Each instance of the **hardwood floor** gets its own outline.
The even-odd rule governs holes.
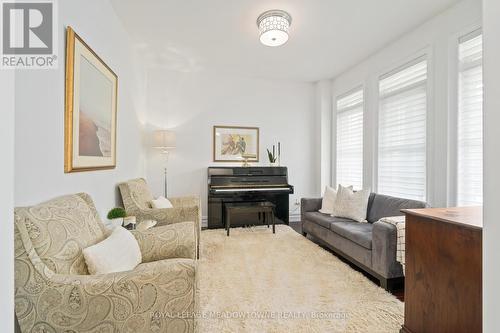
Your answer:
[[[356,266],[352,264],[343,258],[337,256],[337,258],[350,265],[349,266],[355,270],[360,272],[364,275],[375,284],[379,285],[379,281],[373,277]],[[392,294],[401,301],[404,302],[404,286],[401,286],[403,287],[391,291]],[[293,229],[300,234],[302,234],[302,222],[290,222],[289,224],[292,229]],[[325,249],[334,255],[335,255],[332,251],[327,248],[323,246],[321,246]],[[315,240],[311,239],[310,240],[314,242],[314,241]]]

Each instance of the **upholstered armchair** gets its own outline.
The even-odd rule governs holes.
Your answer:
[[[195,222],[198,249],[201,229],[201,215],[200,198],[195,196],[168,198],[174,207],[170,208],[155,209],[151,207],[151,201],[154,199],[144,178],[137,178],[118,184],[125,209],[128,215],[136,217],[137,222],[148,220],[153,220],[157,221],[158,225],[164,225],[188,221]]]
[[[15,209],[15,310],[22,332],[194,332],[193,318],[195,290],[195,256],[196,240],[193,223],[187,222],[164,226],[142,232],[133,232],[140,246],[143,261],[134,270],[100,275],[89,275],[81,250],[106,238],[106,230],[99,218],[93,203],[86,193],[60,197],[36,206]],[[121,253],[109,253],[117,256]]]

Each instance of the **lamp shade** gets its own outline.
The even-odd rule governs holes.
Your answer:
[[[168,130],[158,130],[153,132],[153,143],[152,147],[155,148],[165,150],[172,149],[176,148],[176,139],[175,132]]]

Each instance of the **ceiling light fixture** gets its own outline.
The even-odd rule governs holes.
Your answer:
[[[289,36],[288,34],[292,19],[290,15],[286,12],[281,10],[270,10],[261,14],[257,19],[257,25],[259,29],[261,43],[267,46],[278,46],[282,45],[288,41]]]

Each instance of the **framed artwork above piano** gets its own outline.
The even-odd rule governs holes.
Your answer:
[[[224,228],[225,203],[229,203],[260,202],[267,201],[272,203],[276,206],[275,211],[276,223],[289,224],[289,195],[294,193],[294,187],[288,183],[288,176],[287,167],[208,167],[208,229],[220,228]],[[231,222],[231,226],[240,226],[250,224],[257,218],[254,216],[242,216],[237,220]]]
[[[259,127],[223,126],[213,126],[213,162],[241,162],[245,159],[249,162],[259,162]]]

